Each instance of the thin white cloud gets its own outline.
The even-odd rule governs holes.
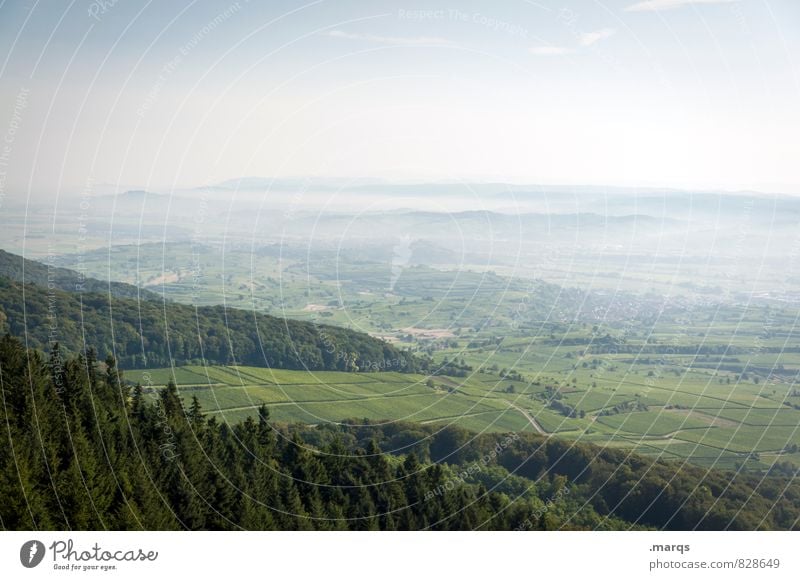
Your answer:
[[[552,46],[541,46],[537,47],[532,47],[528,50],[533,54],[539,56],[556,56],[572,54],[576,51],[573,49],[568,47]]]
[[[528,48],[531,53],[538,56],[560,56],[578,53],[580,49],[591,46],[600,41],[609,38],[615,34],[616,30],[612,28],[603,28],[598,30],[582,33],[578,35],[578,47],[547,45]]]
[[[612,36],[616,33],[616,30],[612,28],[605,28],[598,30],[580,34],[579,40],[579,44],[584,47],[592,45],[599,41],[606,39]]]
[[[328,36],[342,39],[359,40],[381,44],[409,46],[453,46],[453,41],[438,37],[402,37],[384,36],[369,34],[350,33],[340,30],[332,30],[327,33]]]
[[[692,5],[715,4],[726,4],[736,2],[739,0],[647,0],[625,7],[625,11],[632,12],[655,11],[662,11],[671,10]]]

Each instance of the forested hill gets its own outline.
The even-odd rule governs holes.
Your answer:
[[[141,368],[188,364],[239,364],[291,369],[416,372],[421,362],[411,354],[363,333],[341,328],[283,319],[263,314],[217,306],[196,307],[170,302],[140,301],[133,299],[111,297],[106,293],[72,293],[31,284],[22,284],[0,275],[0,332],[26,338],[28,346],[48,352],[54,342],[58,342],[65,354],[76,354],[91,347],[103,356],[113,354],[122,368]]]
[[[623,451],[529,434],[475,434],[451,427],[409,424],[293,426],[274,424],[265,406],[253,417],[232,426],[205,415],[196,398],[185,408],[174,384],[155,393],[127,387],[110,358],[103,372],[91,357],[67,360],[55,356],[48,362],[38,352],[28,353],[16,338],[0,338],[0,388],[2,393],[0,455],[0,527],[7,530],[188,529],[304,529],[459,530],[628,529],[713,530],[797,529],[800,513],[800,483],[789,477],[706,470],[683,465],[660,463]]]
[[[102,294],[110,294],[115,297],[145,300],[161,300],[161,296],[153,292],[129,284],[118,282],[107,283],[100,280],[86,277],[77,271],[51,266],[10,253],[0,249],[0,275],[17,282],[35,284],[42,287],[52,286],[58,289],[69,292],[81,291]]]

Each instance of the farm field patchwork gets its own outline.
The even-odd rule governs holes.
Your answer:
[[[237,366],[193,366],[125,372],[126,381],[141,384],[154,395],[171,379],[187,405],[196,396],[205,411],[230,424],[256,414],[259,407],[265,403],[275,421],[319,424],[349,420],[377,422],[412,421],[443,426],[454,425],[476,432],[525,431],[630,450],[669,461],[687,461],[698,465],[763,470],[776,461],[797,462],[800,443],[800,411],[780,404],[784,397],[770,386],[770,397],[760,397],[758,385],[729,386],[688,380],[684,385],[673,385],[673,392],[659,380],[648,386],[608,373],[597,386],[569,386],[554,387],[544,381],[526,382],[522,376],[511,379],[487,373],[473,373],[467,377],[428,376],[387,372],[377,373],[312,372]]]

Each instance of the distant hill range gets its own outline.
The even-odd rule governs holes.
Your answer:
[[[71,270],[52,268],[2,251],[0,273],[0,331],[24,338],[28,346],[48,352],[56,341],[65,352],[75,354],[92,346],[102,358],[112,353],[122,368],[144,368],[195,363],[220,364],[242,364],[291,369],[358,371],[389,371],[415,372],[426,362],[381,340],[359,332],[337,327],[283,319],[264,314],[218,306],[195,307],[163,300],[160,296],[126,284],[112,283],[86,278]],[[136,300],[137,293],[151,299]]]
[[[167,196],[159,193],[151,192],[144,190],[128,190],[117,195],[118,198],[136,200],[141,200],[145,198],[150,197],[163,198]]]

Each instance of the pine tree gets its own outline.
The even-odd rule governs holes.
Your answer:
[[[187,418],[190,426],[193,431],[196,432],[200,431],[205,425],[205,420],[200,403],[196,395],[193,395],[191,403],[187,413]]]
[[[160,392],[160,404],[164,414],[167,418],[172,419],[180,418],[183,414],[183,406],[180,398],[178,394],[177,387],[174,381],[170,379],[166,387]]]

